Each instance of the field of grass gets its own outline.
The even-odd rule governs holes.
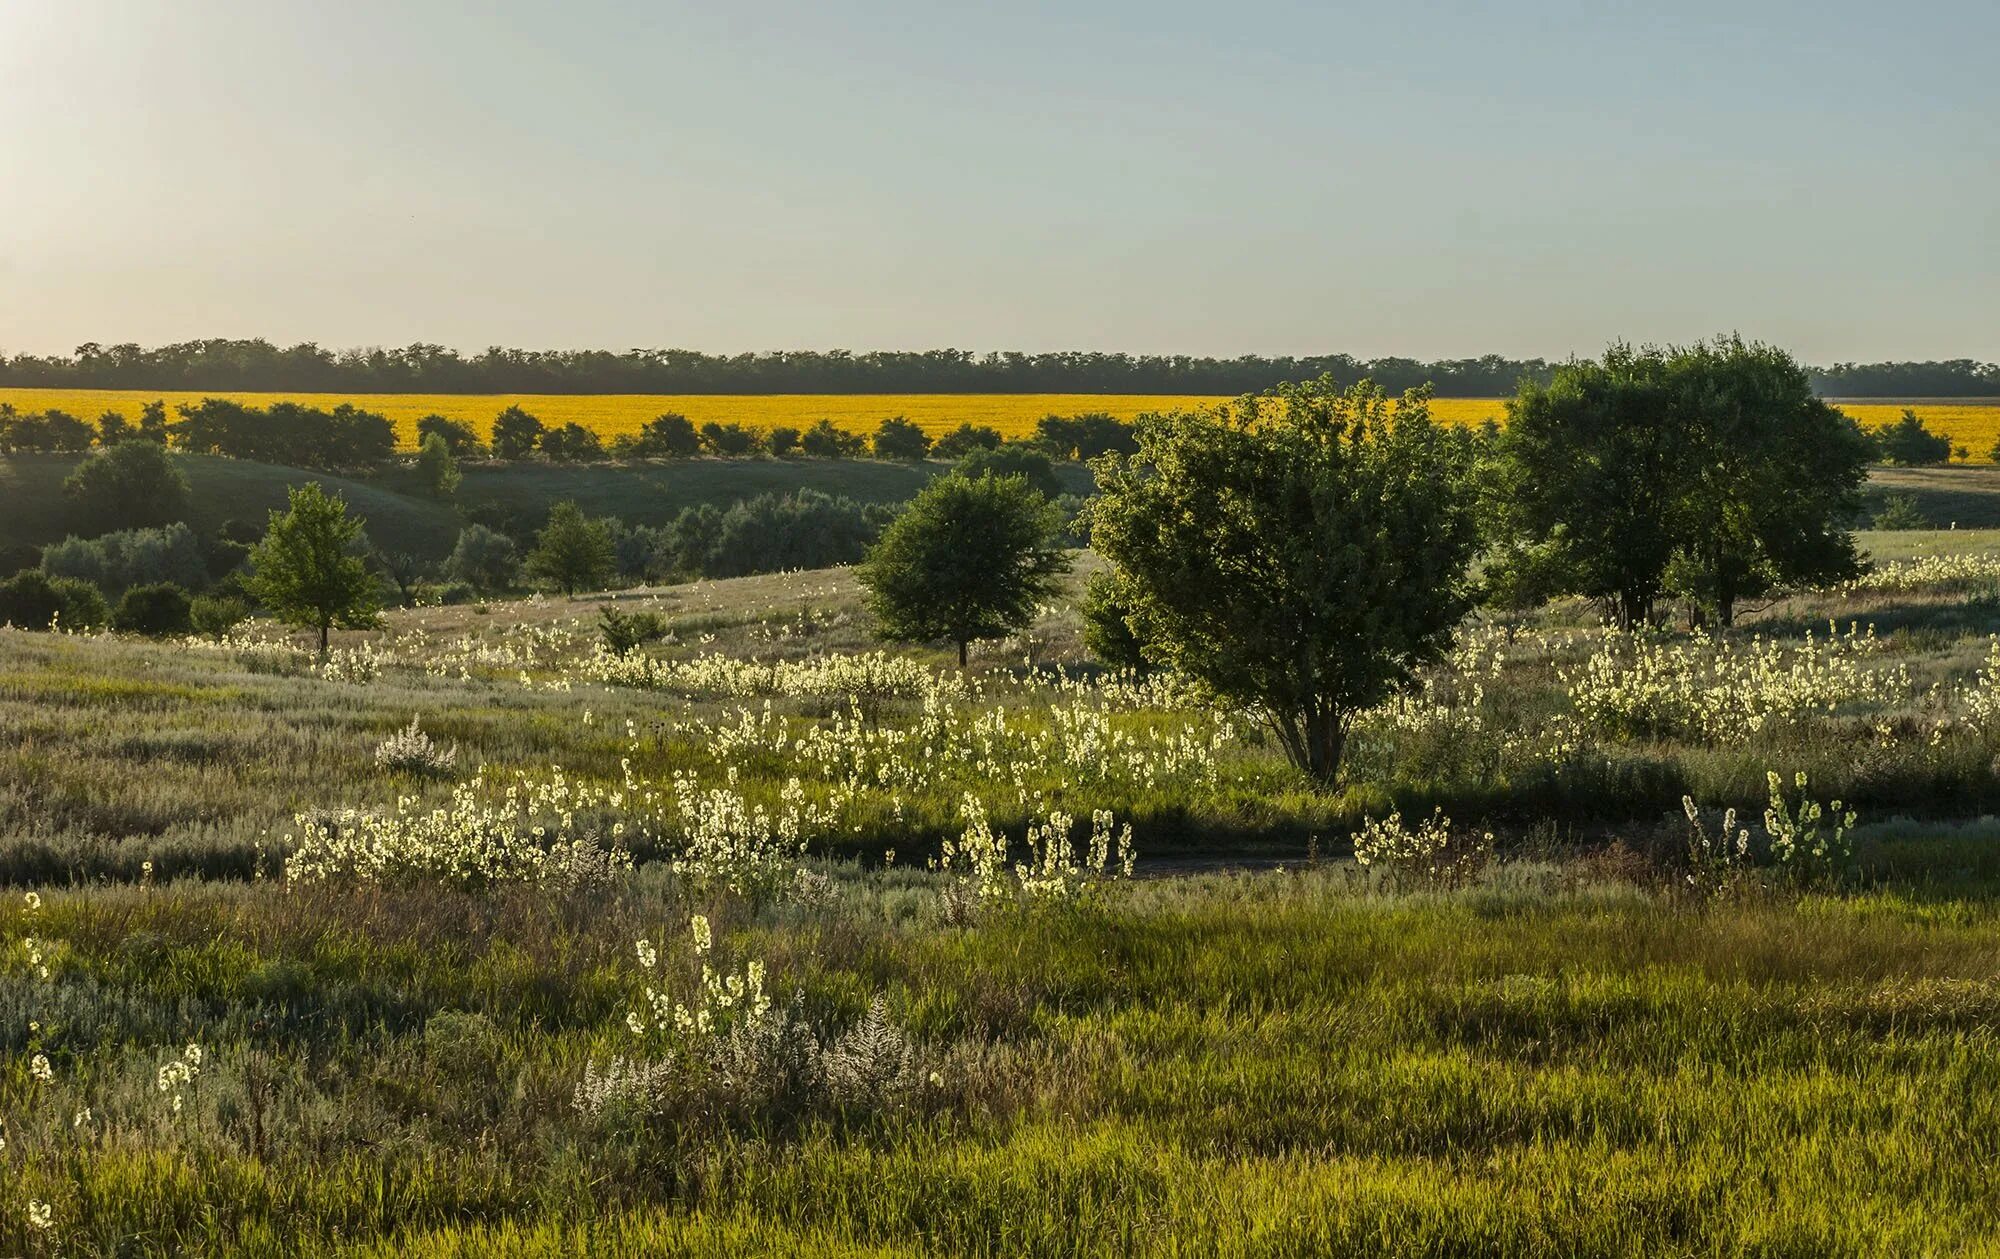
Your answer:
[[[1205,708],[1168,682],[1102,673],[1080,647],[1076,581],[1018,638],[981,645],[966,675],[930,648],[881,654],[855,579],[844,569],[391,613],[382,630],[340,632],[325,663],[273,626],[172,643],[0,629],[0,1254],[537,1255],[1842,1255],[1991,1253],[2000,1243],[2000,1092],[2000,680],[1985,638],[2000,615],[2000,532],[1864,534],[1882,570],[1846,588],[1793,593],[1721,637],[1611,634],[1573,602],[1474,624],[1417,695],[1358,720],[1344,789],[1322,792],[1289,767],[1247,714]],[[1824,860],[1787,862],[1761,819],[1772,770],[1861,815]],[[1356,858],[1356,827],[1391,813],[1452,818],[1452,859]],[[1757,837],[1744,858],[1695,863],[1681,797],[1738,814]],[[671,636],[624,658],[598,649],[597,609],[657,612]],[[1138,854],[1129,876],[1082,841],[1129,823]],[[415,758],[388,754],[413,717],[437,747]],[[1032,824],[1064,830],[1078,848],[1029,843]]]

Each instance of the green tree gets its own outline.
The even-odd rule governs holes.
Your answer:
[[[1056,507],[1019,477],[967,477],[953,474],[933,480],[885,530],[860,567],[860,577],[869,592],[869,603],[887,637],[908,641],[949,641],[956,644],[961,669],[967,664],[969,642],[1003,635],[1029,624],[1038,603],[1053,591],[1070,561],[1053,541],[1062,521]]]
[[[798,449],[802,433],[797,427],[786,425],[777,425],[766,432],[766,444],[770,454],[780,458],[788,457]]]
[[[448,451],[455,457],[476,457],[483,453],[484,448],[471,424],[432,413],[417,420],[416,433],[420,446],[434,435],[442,439]]]
[[[557,427],[548,429],[541,438],[541,450],[551,461],[566,462],[580,462],[601,460],[604,455],[602,443],[595,432],[574,422],[569,422]]]
[[[958,474],[974,478],[985,476],[1018,476],[1024,478],[1036,491],[1053,500],[1062,494],[1062,485],[1049,455],[1043,450],[1029,444],[1016,442],[989,448],[975,449],[958,462],[955,469]]]
[[[246,584],[248,591],[282,621],[293,626],[317,630],[320,656],[326,656],[331,627],[366,628],[376,625],[381,591],[360,549],[364,522],[348,515],[344,499],[327,493],[315,482],[291,489],[286,512],[271,512],[264,537],[251,551],[252,574]]]
[[[1903,466],[1926,466],[1944,464],[1952,457],[1952,445],[1949,437],[1931,432],[1914,410],[1905,409],[1898,421],[1882,428],[1873,435],[1876,452],[1885,462]]]
[[[615,566],[615,552],[608,522],[587,519],[575,502],[566,500],[555,504],[525,564],[530,575],[546,580],[569,597],[584,589],[602,588]]]
[[[1669,570],[1671,584],[1723,627],[1732,625],[1736,603],[1783,585],[1828,584],[1859,575],[1860,559],[1847,524],[1859,510],[1872,445],[1856,423],[1818,398],[1804,369],[1782,350],[1729,337],[1672,352],[1667,363],[1676,419],[1673,428],[1688,442],[1675,490],[1674,529],[1677,553]]]
[[[516,460],[525,458],[534,452],[542,438],[545,428],[539,419],[517,406],[509,406],[496,417],[492,430],[491,449],[497,459]]]
[[[111,617],[111,627],[119,632],[155,637],[186,634],[192,631],[191,601],[186,591],[171,582],[131,587],[124,593]]]
[[[475,523],[467,526],[460,534],[445,567],[446,576],[472,586],[480,595],[489,595],[505,591],[513,585],[519,566],[517,550],[512,539],[484,525]]]
[[[800,447],[803,454],[815,458],[855,458],[864,452],[866,442],[863,436],[837,428],[830,420],[822,418],[807,429],[800,438]]]
[[[461,481],[461,475],[447,439],[439,432],[434,431],[424,436],[415,461],[415,465],[419,480],[427,493],[434,498],[447,499],[454,494]]]
[[[190,487],[174,456],[150,441],[121,441],[80,462],[62,484],[65,495],[79,502],[98,532],[169,524],[185,518],[190,506]]]
[[[1505,558],[1531,561],[1543,575],[1540,583],[1607,602],[1621,628],[1648,621],[1666,586],[1666,573],[1678,544],[1677,511],[1693,450],[1676,406],[1666,353],[1614,344],[1601,361],[1572,362],[1559,367],[1546,385],[1528,380],[1507,405],[1509,419],[1501,438],[1502,455],[1488,491],[1505,513],[1504,530],[1518,545],[1500,548]]]
[[[1412,392],[1392,409],[1383,392],[1366,381],[1344,391],[1328,375],[1205,413],[1146,416],[1136,424],[1137,452],[1098,461],[1101,495],[1091,508],[1092,544],[1113,566],[1116,602],[1147,659],[1189,678],[1219,700],[1260,712],[1295,765],[1324,784],[1336,783],[1353,718],[1408,686],[1417,670],[1443,656],[1471,602],[1467,573],[1479,537],[1467,487],[1472,438],[1431,423],[1425,392]]]
[[[931,448],[931,439],[915,424],[900,416],[885,418],[878,427],[873,438],[873,451],[877,458],[888,460],[918,461],[927,457]]]
[[[956,461],[977,449],[991,449],[999,447],[1003,440],[1002,435],[993,427],[962,423],[934,441],[931,453],[937,458]]]
[[[741,424],[733,422],[726,424],[711,421],[703,425],[700,431],[700,441],[712,453],[722,457],[742,457],[755,453],[761,444],[759,435]]]
[[[638,442],[639,452],[643,457],[677,459],[691,458],[700,452],[701,445],[700,436],[692,422],[683,414],[668,412],[648,421],[642,426]]]

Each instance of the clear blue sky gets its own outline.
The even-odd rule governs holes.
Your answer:
[[[1734,328],[1817,360],[2000,356],[2000,8],[1993,0],[1412,1],[1400,3],[1038,3],[361,0],[0,0],[0,350],[64,351],[81,342],[257,335],[340,346],[435,341],[446,345],[1098,349],[1225,354],[1340,351],[1421,356],[1594,352],[1611,338],[1676,341]]]

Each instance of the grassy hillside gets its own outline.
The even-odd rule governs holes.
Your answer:
[[[188,455],[180,458],[192,487],[191,525],[206,532],[229,520],[262,521],[270,510],[284,507],[289,487],[314,481],[339,494],[366,520],[371,534],[383,546],[440,553],[448,549],[459,525],[451,507],[349,478],[221,457]],[[78,455],[31,455],[0,457],[0,547],[40,546],[70,535],[94,536],[103,530],[62,493],[62,482],[79,461]]]
[[[591,515],[611,515],[635,524],[661,524],[686,507],[706,502],[722,506],[762,494],[816,490],[869,502],[904,502],[948,466],[941,463],[913,465],[865,461],[773,460],[698,460],[680,464],[627,466],[468,465],[455,507],[423,497],[411,469],[397,468],[366,480],[309,472],[294,468],[209,456],[181,457],[193,489],[193,526],[208,531],[230,519],[262,521],[269,510],[283,507],[289,487],[313,480],[340,494],[367,522],[371,537],[387,548],[438,557],[448,551],[460,526],[459,511],[492,505],[518,520],[537,521],[554,501],[574,498]],[[70,535],[93,536],[100,531],[61,491],[62,482],[80,458],[72,455],[19,455],[0,458],[0,549],[40,546]],[[1068,488],[1083,493],[1090,486],[1088,470],[1071,464],[1057,470]]]
[[[1890,494],[1913,496],[1920,514],[1940,529],[2000,528],[2000,466],[1953,466],[1925,468],[1876,468],[1870,477],[1869,498],[1878,503],[1880,496]]]

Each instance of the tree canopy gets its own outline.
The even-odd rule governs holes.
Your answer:
[[[1472,601],[1467,571],[1478,541],[1466,483],[1473,438],[1430,421],[1426,393],[1414,391],[1392,406],[1383,391],[1365,382],[1346,390],[1324,378],[1271,391],[1217,411],[1144,417],[1136,425],[1137,452],[1098,461],[1100,495],[1089,512],[1093,546],[1112,564],[1110,584],[1093,601],[1120,611],[1146,659],[1174,670],[1224,702],[1246,706],[1266,720],[1294,764],[1325,784],[1336,782],[1352,719],[1409,684],[1415,671],[1443,656]]]
[[[1028,624],[1040,602],[1051,594],[1069,559],[1053,542],[1061,525],[1060,512],[1022,477],[952,475],[934,479],[883,532],[859,569],[872,609],[887,636],[907,641],[955,643],[961,667],[967,663],[969,642],[1010,634]]]
[[[367,628],[376,624],[381,591],[362,553],[362,520],[348,515],[344,500],[311,482],[290,491],[287,511],[271,513],[265,536],[250,552],[251,576],[246,584],[251,594],[283,622],[317,631],[321,656],[326,655],[330,627]]]

